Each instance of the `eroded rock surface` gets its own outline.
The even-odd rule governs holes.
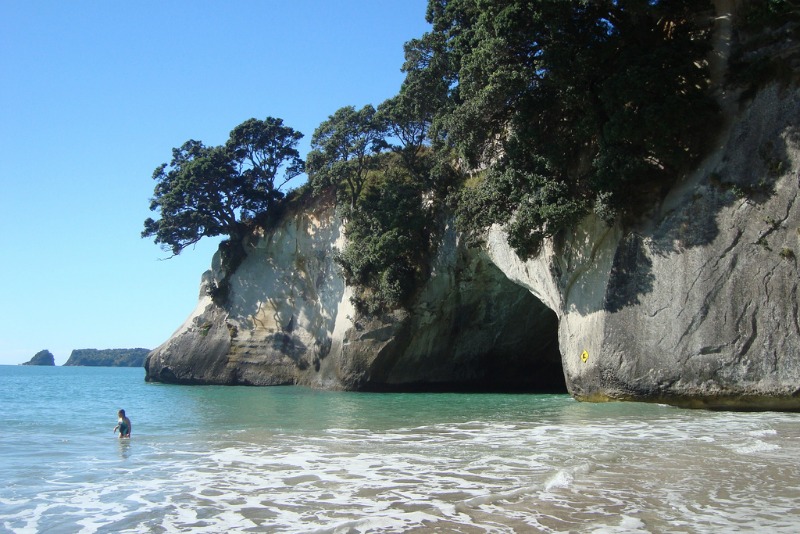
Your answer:
[[[693,174],[675,188],[663,204],[641,223],[624,231],[607,227],[591,217],[561,244],[549,243],[545,252],[529,262],[521,262],[510,250],[501,229],[493,229],[489,242],[490,257],[509,277],[538,295],[560,318],[559,337],[568,387],[573,395],[586,400],[635,399],[705,407],[800,409],[800,323],[798,319],[798,254],[800,250],[800,215],[797,201],[800,173],[800,91],[773,87],[762,92],[739,113],[720,142],[720,148]]]
[[[148,380],[195,384],[237,384],[266,385],[299,384],[332,389],[383,390],[565,390],[554,313],[523,288],[508,280],[481,250],[466,250],[452,229],[447,231],[433,262],[432,275],[410,309],[371,319],[357,319],[348,290],[333,259],[335,250],[342,245],[341,226],[333,206],[321,204],[310,210],[289,215],[268,235],[254,237],[248,245],[248,256],[231,277],[227,304],[220,308],[206,293],[223,278],[220,264],[205,274],[197,309],[173,336],[149,355],[146,365]]]

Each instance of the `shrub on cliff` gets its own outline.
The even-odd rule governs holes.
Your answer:
[[[543,239],[553,236],[559,229],[568,227],[577,222],[586,212],[586,206],[584,202],[569,195],[564,183],[553,180],[548,175],[546,161],[541,160],[541,172],[520,172],[510,168],[503,169],[497,166],[490,169],[472,185],[464,187],[460,192],[456,222],[464,230],[471,245],[480,242],[484,229],[496,223],[507,223],[508,242],[523,259],[536,254]]]
[[[424,207],[422,200],[423,189],[398,162],[397,157],[385,156],[381,159],[386,166],[382,171],[372,173],[359,202],[355,208],[345,207],[347,245],[337,259],[348,284],[355,286],[356,290],[353,301],[360,313],[370,315],[405,304],[419,283],[427,258],[431,217]]]

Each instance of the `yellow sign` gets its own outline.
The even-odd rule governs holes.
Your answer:
[[[580,357],[582,362],[586,363],[589,357],[589,353],[585,350],[581,353],[581,355]]]

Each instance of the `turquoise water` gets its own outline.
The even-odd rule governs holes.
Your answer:
[[[797,532],[800,528],[800,414],[691,411],[656,405],[624,403],[583,404],[563,395],[453,394],[363,394],[288,387],[270,388],[175,386],[145,383],[143,369],[0,366],[0,532],[545,532]],[[118,408],[125,408],[133,423],[132,439],[120,440],[112,433]]]

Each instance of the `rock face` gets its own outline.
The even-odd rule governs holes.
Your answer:
[[[565,387],[558,344],[556,315],[526,290],[513,283],[482,253],[465,249],[453,230],[449,229],[444,235],[431,277],[408,312],[398,313],[381,321],[358,322],[346,329],[340,346],[336,335],[337,357],[347,363],[346,387],[360,389],[432,389],[436,387],[451,389],[564,391]]]
[[[560,343],[568,389],[578,399],[593,400],[620,399],[643,400],[698,407],[752,409],[800,409],[800,318],[798,314],[798,254],[800,250],[800,212],[797,205],[800,174],[800,91],[773,87],[762,92],[737,115],[720,142],[720,147],[698,170],[676,187],[648,219],[628,229],[610,228],[591,218],[563,242],[549,243],[546,251],[532,261],[522,262],[510,250],[501,229],[494,228],[489,239],[489,256],[509,277],[532,292],[558,314]]]
[[[72,351],[70,356],[64,366],[95,366],[118,367],[142,367],[146,357],[150,351],[143,348],[136,348],[132,349],[76,349]]]
[[[322,203],[308,210],[290,214],[274,232],[251,239],[247,257],[231,277],[227,307],[221,308],[207,295],[209,287],[219,283],[223,273],[216,256],[215,267],[204,275],[199,303],[192,315],[167,342],[153,351],[146,361],[147,379],[168,382],[266,385],[299,384],[332,389],[385,390],[522,389],[565,390],[558,345],[556,316],[527,291],[509,281],[482,251],[469,251],[462,246],[453,230],[447,232],[433,265],[432,275],[410,310],[367,321],[356,320],[349,293],[333,260],[335,248],[342,246],[341,224],[333,205]]]
[[[168,382],[271,385],[303,384],[319,388],[369,390],[460,388],[559,390],[565,388],[579,400],[641,400],[696,407],[751,409],[800,409],[800,324],[797,256],[800,252],[800,215],[797,201],[800,160],[800,91],[772,87],[763,91],[737,113],[711,156],[691,175],[686,177],[645,220],[625,228],[609,226],[590,216],[572,233],[547,243],[538,257],[522,262],[510,249],[501,228],[490,230],[485,250],[466,250],[452,228],[445,233],[429,279],[409,309],[369,321],[356,320],[346,287],[333,260],[333,251],[342,246],[341,223],[331,205],[322,204],[288,215],[274,232],[251,239],[247,258],[230,278],[229,305],[219,308],[205,292],[223,276],[219,261],[204,275],[198,307],[180,329],[146,359],[147,379]]]
[[[23,365],[46,366],[55,366],[54,355],[48,350],[43,350],[36,353],[29,361],[22,364]]]
[[[246,259],[231,276],[227,304],[220,308],[206,294],[224,277],[218,256],[203,279],[198,307],[174,335],[146,358],[147,379],[168,382],[275,385],[303,384],[321,388],[371,390],[456,388],[566,390],[580,400],[640,400],[694,407],[800,410],[800,313],[798,309],[798,257],[800,253],[800,89],[774,86],[765,88],[744,104],[722,95],[729,122],[710,156],[692,173],[684,177],[652,212],[638,222],[610,227],[590,215],[572,232],[545,243],[538,256],[523,262],[509,247],[502,228],[490,229],[484,250],[465,249],[454,229],[445,232],[429,277],[409,309],[368,321],[357,319],[346,287],[332,258],[342,244],[342,225],[332,205],[323,203],[287,215],[276,229],[250,240]],[[718,26],[711,63],[714,82],[724,79],[732,30],[730,20],[736,1],[716,0]]]

